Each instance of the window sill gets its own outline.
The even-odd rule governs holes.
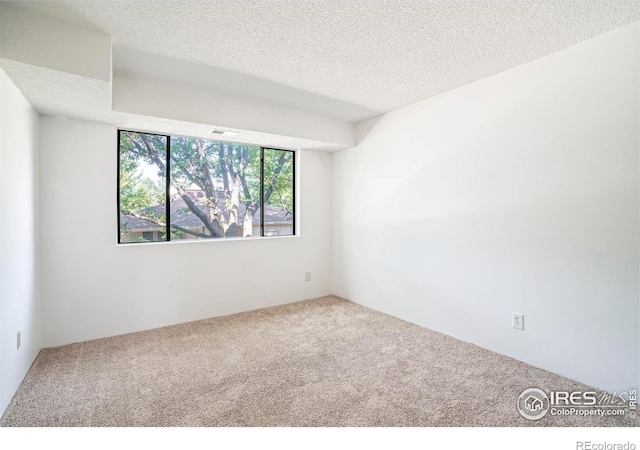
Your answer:
[[[190,239],[167,241],[143,242],[120,243],[116,243],[116,247],[120,248],[123,247],[136,247],[145,246],[168,245],[194,244],[201,243],[209,243],[214,242],[219,243],[223,242],[254,241],[260,241],[275,240],[296,238],[300,237],[298,233],[295,235],[280,236],[248,237],[223,238],[201,239]]]

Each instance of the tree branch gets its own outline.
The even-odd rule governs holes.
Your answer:
[[[211,232],[212,236],[221,237],[221,234],[219,228],[215,226],[215,224],[209,217],[206,213],[201,210],[189,196],[186,192],[182,186],[177,183],[172,183],[172,186],[177,190],[179,195],[185,202],[187,206],[203,223],[207,229]]]
[[[196,176],[191,173],[185,168],[178,164],[177,158],[171,153],[172,168],[177,167],[185,176],[190,182],[198,186],[204,191],[204,180]]]
[[[275,168],[267,189],[264,192],[264,202],[267,203],[274,190],[279,176],[283,168],[286,161],[285,152],[282,152],[278,161],[277,167]]]

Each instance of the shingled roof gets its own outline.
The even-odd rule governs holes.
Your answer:
[[[204,225],[199,218],[189,210],[185,202],[180,196],[170,201],[171,224],[183,227],[201,227]],[[284,223],[292,221],[284,209],[268,205],[265,208],[265,223]],[[156,224],[148,221],[139,219],[130,215],[123,215],[120,222],[129,229],[155,228]],[[160,216],[165,214],[166,208],[165,204],[160,204],[153,207],[156,216]],[[223,193],[218,193],[218,200],[224,215],[228,219],[228,212],[224,204]],[[245,204],[239,203],[239,212],[240,222],[244,217],[246,209]],[[253,216],[253,224],[260,224],[260,211],[258,210]],[[202,199],[191,197],[200,208],[204,210],[204,202]]]

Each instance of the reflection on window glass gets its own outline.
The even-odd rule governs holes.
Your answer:
[[[295,234],[294,224],[294,152],[281,150],[264,149],[264,236],[288,236]]]
[[[167,140],[165,136],[124,131],[120,131],[119,166],[119,202],[120,242],[141,242],[166,241],[166,150]]]

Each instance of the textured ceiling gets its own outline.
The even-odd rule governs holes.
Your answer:
[[[115,45],[155,53],[238,72],[378,112],[385,112],[427,98],[543,56],[640,19],[640,0],[485,0],[471,1],[439,0],[211,0],[203,1],[69,1],[76,24],[83,15],[89,24],[111,34]]]
[[[380,113],[357,105],[319,95],[256,77],[229,70],[169,57],[155,53],[144,52],[120,46],[113,46],[113,66],[114,74],[127,76],[144,75],[154,77],[159,77],[200,86],[218,89],[283,105],[351,123],[375,116]]]
[[[108,33],[114,42],[114,72],[147,74],[240,93],[351,123],[355,123],[500,72],[570,46],[640,19],[640,0],[482,0],[472,1],[442,0],[325,0],[73,1],[4,2],[75,26]],[[40,112],[105,122],[133,128],[201,135],[211,127],[111,111],[109,83],[1,59],[0,65]],[[244,139],[282,147],[336,149],[323,143],[243,131]]]

